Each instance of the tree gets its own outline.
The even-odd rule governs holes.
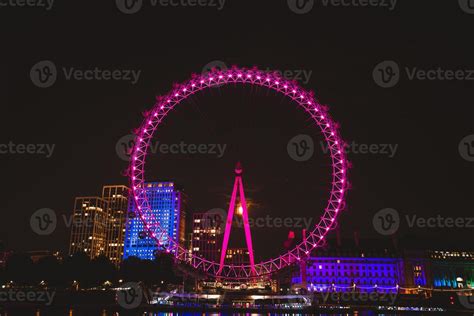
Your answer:
[[[66,284],[70,285],[74,281],[78,281],[81,287],[87,287],[91,285],[92,281],[90,266],[90,259],[85,253],[81,252],[77,252],[64,260],[64,270],[65,272],[64,277]]]
[[[93,285],[101,285],[107,281],[114,282],[117,278],[117,271],[114,265],[110,261],[107,257],[103,256],[99,256],[91,261],[90,266],[91,279],[95,284]]]
[[[38,260],[34,265],[34,280],[36,285],[42,281],[45,281],[47,285],[51,286],[58,285],[62,283],[64,278],[64,274],[61,263],[59,261],[55,256],[48,256]]]
[[[33,263],[31,259],[27,254],[17,253],[10,256],[6,264],[5,274],[8,281],[12,281],[16,283],[24,285],[31,284],[33,280]]]

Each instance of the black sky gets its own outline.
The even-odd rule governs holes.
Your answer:
[[[11,249],[66,249],[69,237],[63,222],[49,237],[39,237],[30,230],[29,221],[31,214],[41,208],[53,208],[59,215],[71,213],[74,196],[99,194],[102,184],[128,183],[121,173],[128,165],[118,158],[115,149],[118,140],[140,124],[143,112],[152,106],[156,95],[168,93],[174,83],[188,79],[191,73],[200,73],[204,65],[217,59],[231,65],[313,72],[304,88],[315,91],[321,103],[329,105],[332,117],[341,124],[341,134],[346,141],[368,144],[398,144],[398,151],[393,159],[380,155],[349,154],[353,165],[347,211],[341,215],[340,223],[343,234],[351,235],[356,228],[363,237],[378,237],[372,226],[372,215],[384,208],[395,208],[403,215],[469,217],[473,210],[473,163],[462,159],[457,147],[463,137],[473,134],[473,81],[409,81],[405,73],[396,87],[384,89],[374,83],[371,70],[383,60],[394,60],[402,67],[425,69],[474,69],[473,15],[463,12],[456,1],[400,1],[394,11],[381,8],[327,8],[317,3],[310,13],[299,15],[292,12],[285,1],[228,1],[222,11],[211,8],[143,8],[138,14],[126,15],[117,10],[113,0],[55,4],[51,11],[34,8],[0,8],[0,24],[2,29],[0,102],[2,111],[0,143],[55,144],[54,155],[49,159],[33,155],[0,155],[2,184],[0,209],[3,215],[0,227]],[[280,97],[266,91],[226,87],[202,93],[180,107],[168,118],[157,139],[163,143],[220,143],[229,146],[223,158],[181,155],[152,158],[148,167],[149,179],[172,179],[181,184],[190,197],[190,212],[225,206],[233,180],[232,170],[236,160],[243,160],[246,172],[244,179],[248,197],[259,205],[254,211],[260,216],[318,217],[328,190],[328,160],[319,152],[308,162],[298,163],[290,159],[286,151],[287,141],[299,134],[310,134],[317,144],[321,139],[302,112]],[[40,60],[51,60],[59,67],[141,70],[138,84],[109,81],[66,81],[62,75],[52,87],[43,89],[34,86],[29,77],[30,68]],[[471,247],[473,229],[408,229],[406,223],[399,233],[438,247]],[[266,255],[276,254],[288,230],[258,230],[254,237],[257,249]],[[276,245],[272,251],[268,249],[269,240]]]

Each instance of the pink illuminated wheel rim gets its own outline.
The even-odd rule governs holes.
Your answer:
[[[136,204],[136,209],[149,235],[161,246],[162,240],[167,240],[167,246],[166,251],[172,253],[177,258],[210,275],[225,279],[248,279],[270,274],[290,265],[298,262],[308,256],[312,250],[323,245],[325,237],[331,229],[335,227],[338,213],[343,209],[347,183],[347,170],[348,164],[344,150],[344,144],[338,132],[338,127],[332,120],[327,112],[327,108],[319,104],[311,92],[306,91],[293,82],[288,81],[275,74],[253,69],[246,69],[234,67],[232,69],[216,71],[201,75],[196,75],[190,80],[178,85],[168,94],[162,97],[158,97],[153,109],[145,114],[145,118],[140,128],[136,130],[136,139],[131,158],[130,169],[130,177],[132,196]],[[219,274],[219,263],[192,255],[176,241],[168,237],[167,233],[154,218],[144,190],[146,156],[150,142],[157,128],[172,109],[182,101],[192,95],[202,90],[228,84],[254,85],[267,88],[281,93],[292,100],[306,111],[320,129],[328,146],[332,162],[332,182],[328,202],[323,215],[312,231],[307,233],[307,237],[291,250],[275,258],[255,264],[254,271],[250,265],[224,265]]]

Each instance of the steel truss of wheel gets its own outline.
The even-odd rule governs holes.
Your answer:
[[[337,125],[330,117],[325,106],[319,104],[313,93],[302,89],[295,83],[284,79],[276,73],[266,72],[256,69],[247,69],[234,67],[227,70],[214,70],[206,74],[195,75],[188,81],[178,85],[168,94],[157,98],[154,107],[149,112],[145,113],[145,118],[142,124],[136,131],[135,143],[132,152],[129,170],[132,197],[135,201],[137,212],[143,222],[148,233],[161,246],[166,241],[166,251],[172,253],[178,259],[210,275],[226,279],[249,279],[271,274],[285,267],[298,262],[308,256],[312,250],[324,244],[325,237],[330,230],[335,227],[337,215],[344,208],[347,183],[347,174],[348,162],[345,154],[343,141],[339,134]],[[184,100],[200,91],[211,88],[230,84],[257,86],[267,88],[285,96],[304,109],[320,130],[327,144],[332,163],[332,180],[330,193],[324,213],[312,231],[308,232],[306,238],[291,250],[275,258],[255,264],[254,269],[249,265],[224,265],[219,273],[219,263],[207,260],[191,254],[176,241],[170,238],[154,217],[144,189],[145,179],[145,165],[147,152],[155,131],[170,111]]]

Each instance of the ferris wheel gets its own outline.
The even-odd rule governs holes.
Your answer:
[[[265,72],[257,69],[249,69],[235,67],[225,70],[214,70],[205,74],[193,76],[190,80],[178,85],[166,95],[157,98],[157,102],[150,111],[146,114],[143,122],[137,130],[129,168],[131,188],[131,197],[134,201],[137,211],[150,237],[156,240],[157,244],[162,247],[163,240],[167,240],[165,251],[173,254],[177,259],[190,264],[195,268],[199,269],[212,276],[224,279],[237,279],[244,280],[271,274],[287,266],[300,262],[310,255],[311,251],[324,245],[326,236],[336,224],[337,217],[344,208],[346,192],[348,186],[347,177],[348,162],[344,150],[344,143],[339,134],[337,124],[333,121],[328,113],[327,108],[319,103],[311,92],[304,90],[295,83],[287,80],[274,73]],[[272,90],[287,97],[293,104],[304,109],[309,117],[319,129],[326,143],[331,160],[331,179],[330,190],[324,212],[312,229],[308,231],[302,241],[293,248],[272,259],[256,263],[252,260],[251,264],[243,265],[235,265],[212,261],[192,254],[175,240],[167,235],[167,231],[163,229],[155,218],[146,195],[145,184],[145,169],[147,154],[153,137],[157,128],[166,118],[171,111],[189,97],[203,90],[230,84],[240,84],[246,86],[258,86]]]

